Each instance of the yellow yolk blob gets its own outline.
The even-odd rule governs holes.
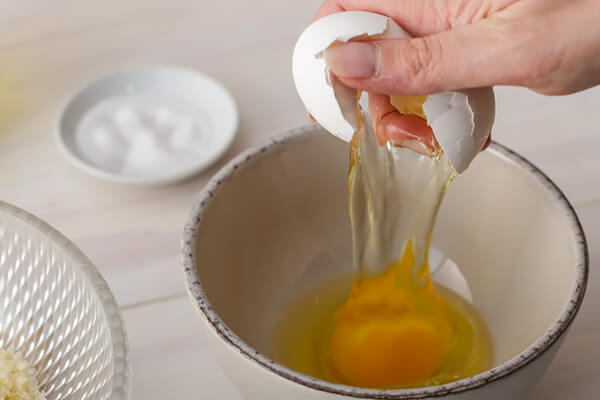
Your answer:
[[[341,323],[337,325],[332,341],[331,353],[332,369],[341,381],[350,385],[362,387],[383,387],[395,385],[402,385],[423,380],[433,375],[441,364],[444,347],[435,322],[419,316],[412,315],[396,319],[381,319],[376,316],[359,323]]]
[[[333,374],[345,384],[363,387],[380,387],[404,385],[424,380],[434,375],[443,362],[451,341],[451,327],[445,316],[448,305],[444,299],[436,295],[426,267],[420,268],[418,274],[421,282],[419,286],[412,276],[414,259],[410,241],[400,262],[392,264],[382,275],[366,279],[359,283],[354,283],[349,299],[339,310],[336,316],[337,322],[331,340],[330,357]]]
[[[427,100],[427,96],[391,96],[390,101],[393,106],[403,115],[414,115],[426,120],[428,119],[424,113],[423,106],[426,100]]]

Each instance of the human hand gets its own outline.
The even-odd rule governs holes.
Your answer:
[[[380,40],[342,44],[327,51],[325,55],[329,67],[339,80],[348,86],[369,91],[372,117],[380,141],[392,140],[400,144],[408,140],[428,138],[424,143],[432,143],[432,134],[426,125],[399,115],[389,103],[388,95],[418,95],[465,88],[506,84],[527,87],[537,92],[550,95],[568,94],[600,84],[600,16],[600,1],[594,0],[326,0],[315,19],[336,12],[354,10],[370,11],[390,16],[414,38],[395,40]]]

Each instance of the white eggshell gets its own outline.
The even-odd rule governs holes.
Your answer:
[[[410,36],[388,17],[373,13],[358,11],[350,11],[330,15],[318,20],[312,24],[302,33],[297,42],[294,50],[292,64],[293,76],[296,88],[307,110],[326,130],[345,141],[350,142],[357,126],[356,106],[357,102],[357,94],[356,90],[344,86],[330,74],[321,53],[336,41],[345,42],[357,37],[378,35],[383,38],[406,38]]]
[[[441,285],[451,290],[462,297],[465,300],[472,304],[473,302],[472,294],[468,283],[457,264],[452,260],[448,258],[438,250],[433,247],[429,247],[429,261],[431,278],[436,284]]]
[[[390,18],[370,12],[352,11],[329,15],[313,23],[302,33],[295,46],[293,57],[293,76],[296,88],[308,112],[328,131],[339,138],[349,142],[357,128],[357,118],[356,107],[358,100],[357,91],[342,84],[330,73],[321,53],[337,41],[346,42],[354,38],[363,37],[389,39],[410,38],[408,34]],[[423,110],[438,142],[457,172],[462,173],[481,149],[485,143],[493,125],[495,106],[493,88],[475,88],[429,95],[423,106]]]
[[[491,131],[495,113],[495,104],[493,88],[485,87],[429,95],[423,106],[423,110],[438,142],[458,174],[469,168],[470,163],[483,147]]]

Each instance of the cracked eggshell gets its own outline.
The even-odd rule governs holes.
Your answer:
[[[345,42],[357,38],[406,38],[411,37],[405,32],[391,19],[382,15],[368,12],[356,11],[349,11],[329,15],[313,23],[302,33],[297,42],[293,53],[292,66],[293,77],[297,91],[307,110],[324,128],[337,137],[348,142],[352,139],[357,126],[356,106],[358,98],[358,92],[341,84],[329,71],[322,54],[328,47],[337,42]]]
[[[458,174],[463,173],[467,169],[471,162],[484,146],[491,132],[495,115],[495,99],[493,89],[488,87],[450,91],[429,95],[423,105],[424,113],[437,141]]]
[[[336,42],[346,42],[352,39],[375,38],[397,39],[411,37],[389,17],[369,12],[353,11],[333,14],[325,17],[313,23],[302,33],[295,46],[293,57],[293,76],[296,88],[308,112],[328,131],[339,138],[348,142],[352,139],[357,126],[356,106],[358,99],[357,91],[343,85],[330,74],[321,53]],[[490,134],[494,119],[495,104],[493,89],[488,87],[445,92],[429,95],[423,105],[423,110],[439,144],[457,172],[462,173],[482,148]]]

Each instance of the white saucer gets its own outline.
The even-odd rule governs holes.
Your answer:
[[[239,120],[236,104],[230,93],[218,82],[212,78],[195,71],[169,66],[144,66],[120,71],[97,80],[75,94],[67,104],[59,119],[57,141],[63,153],[73,164],[89,174],[111,181],[134,184],[165,184],[185,179],[205,169],[222,156],[232,143],[237,131]],[[194,136],[187,135],[184,143],[179,139],[179,148],[186,153],[182,156],[171,154],[168,158],[158,151],[150,152],[144,161],[144,147],[137,146],[137,170],[122,165],[131,164],[133,142],[128,142],[132,135],[118,121],[108,121],[113,132],[122,132],[116,143],[112,138],[117,134],[113,133],[98,137],[103,140],[88,140],[87,135],[93,135],[86,129],[89,118],[104,118],[93,115],[101,108],[118,107],[129,102],[133,104],[158,103],[177,105],[178,115],[185,115],[185,122],[194,126]],[[103,156],[102,141],[111,137],[111,152],[121,154]],[[153,168],[139,168],[140,158]],[[164,132],[172,128],[155,125]]]

